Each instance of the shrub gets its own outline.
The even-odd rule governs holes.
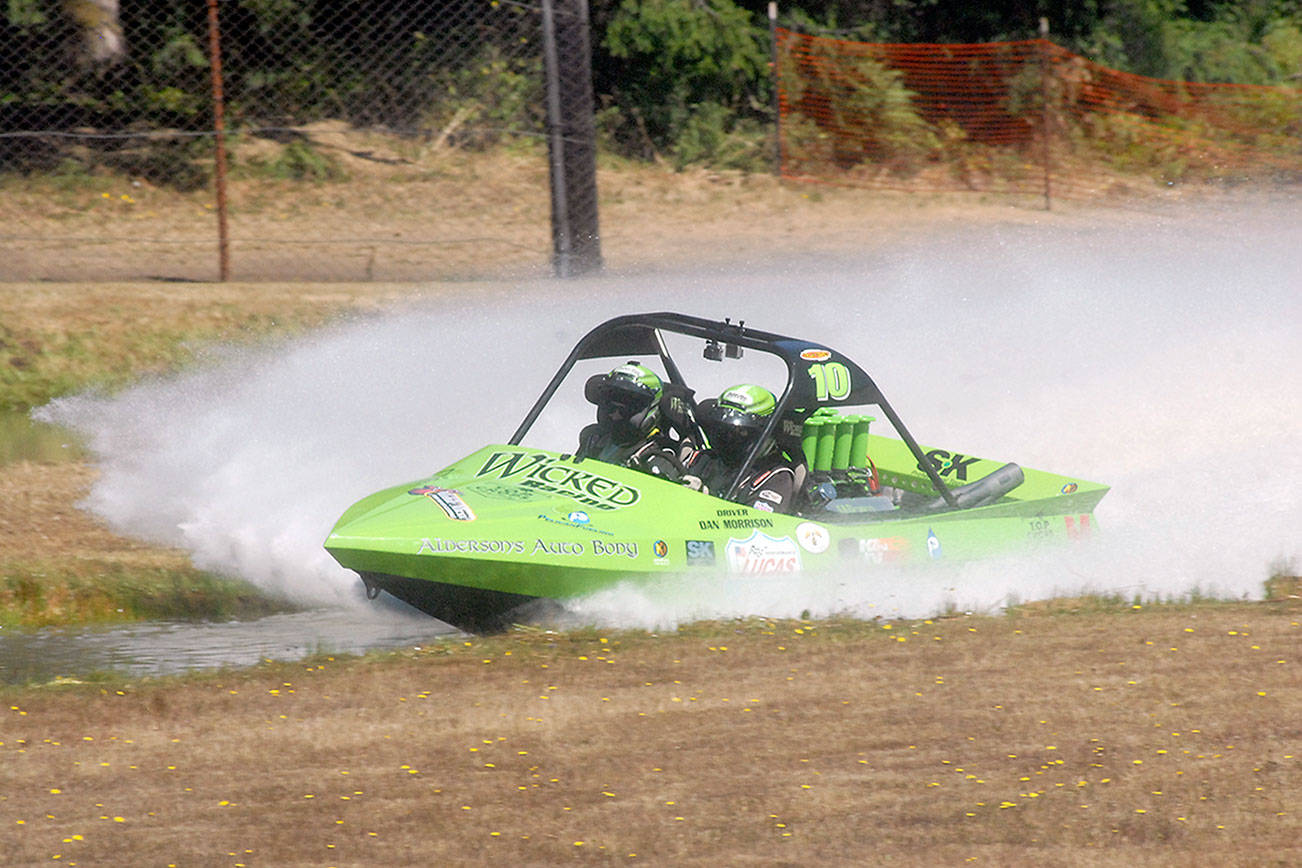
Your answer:
[[[758,121],[769,117],[769,50],[766,32],[754,25],[749,14],[728,0],[624,0],[608,23],[600,46],[609,56],[596,58],[594,74],[599,92],[605,90],[616,109],[602,114],[602,126],[608,142],[624,155],[648,158],[668,153],[677,167],[692,164],[745,164],[762,149]]]
[[[785,156],[797,167],[803,162],[833,163],[844,169],[867,162],[884,164],[899,172],[911,171],[941,148],[941,139],[914,107],[912,93],[903,85],[901,74],[866,56],[853,58],[820,56],[827,50],[819,43],[810,43],[805,51],[787,50],[779,61],[786,90],[784,97],[791,112],[790,119],[784,118],[783,143]]]

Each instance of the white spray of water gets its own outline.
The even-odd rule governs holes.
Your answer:
[[[1089,548],[967,565],[947,572],[853,574],[626,585],[575,604],[581,617],[611,626],[663,626],[702,617],[850,614],[919,617],[950,607],[989,610],[1006,602],[1086,591],[1169,598],[1193,593],[1256,597],[1271,566],[1299,557],[1302,510],[1296,480],[1302,477],[1302,317],[1302,222],[1295,202],[1279,201],[1189,215],[1085,221],[1048,216],[1033,225],[977,227],[864,259],[741,266],[735,269],[537,283],[494,294],[474,288],[262,351],[230,350],[193,372],[144,384],[114,397],[79,396],[54,402],[39,415],[86,433],[102,473],[85,505],[117,530],[188,550],[200,568],[237,575],[306,603],[344,604],[359,599],[357,578],[335,565],[320,545],[343,508],[372,490],[420,477],[486,443],[505,441],[573,342],[597,322],[620,313],[667,309],[713,317],[738,317],[757,327],[811,338],[843,350],[869,370],[922,442],[1107,483],[1113,487],[1096,512],[1103,531]],[[575,417],[540,433],[567,449],[583,419]]]

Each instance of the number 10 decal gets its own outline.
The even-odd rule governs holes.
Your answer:
[[[851,378],[849,370],[845,365],[838,362],[830,362],[809,365],[808,372],[814,381],[817,400],[821,402],[828,400],[842,400],[848,397],[851,391]]]

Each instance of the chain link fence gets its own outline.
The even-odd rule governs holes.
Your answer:
[[[392,0],[382,3],[305,0],[9,0],[0,24],[0,211],[4,216],[0,279],[73,279],[153,276],[180,279],[210,279],[216,275],[214,83],[209,57],[219,52],[229,178],[232,278],[416,279],[481,274],[489,261],[499,268],[544,269],[554,245],[549,234],[549,178],[542,7],[548,5],[561,29],[581,16],[586,40],[585,0]]]
[[[5,0],[0,21],[0,280],[174,279],[417,280],[589,271],[600,265],[587,0],[391,0],[382,4],[317,0]],[[1155,181],[1299,177],[1302,100],[1296,87],[1256,88],[1155,81],[1100,68],[1043,40],[975,45],[876,45],[802,33],[771,21],[776,97],[771,116],[751,105],[750,147],[776,119],[776,160],[785,179],[904,191],[965,190],[1038,198],[1116,199],[1153,190]],[[650,105],[674,103],[663,70],[645,58],[679,37],[670,18],[640,50],[642,66],[612,51],[605,75],[640,81]],[[711,119],[707,90],[678,97],[702,153],[713,135],[716,157],[727,144],[723,121]],[[650,141],[636,98],[624,106],[617,87],[602,102]]]

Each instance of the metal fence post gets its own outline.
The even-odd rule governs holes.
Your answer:
[[[542,0],[548,143],[550,159],[553,255],[556,276],[569,277],[600,270],[602,266],[596,182],[596,153],[587,0]]]
[[[224,125],[224,104],[218,12],[218,0],[208,0],[207,6],[209,35],[215,145],[215,182],[219,253],[219,281],[224,282],[229,279],[229,246],[227,213],[226,174],[227,167]]]

